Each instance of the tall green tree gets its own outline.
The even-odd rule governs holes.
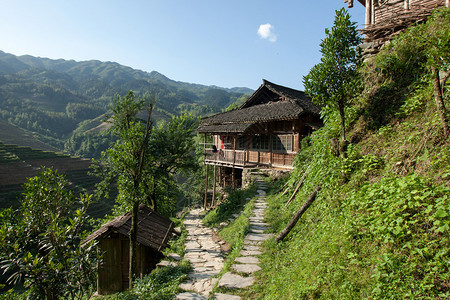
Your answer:
[[[315,65],[303,79],[306,93],[311,97],[315,103],[326,108],[330,108],[339,111],[342,134],[342,139],[346,141],[345,118],[345,108],[349,103],[353,94],[357,88],[358,68],[361,60],[358,54],[358,46],[362,40],[357,30],[356,23],[351,21],[348,11],[343,8],[336,11],[334,26],[330,29],[325,29],[326,36],[322,41],[320,45],[322,55],[321,62]]]
[[[68,189],[68,183],[63,176],[51,169],[44,169],[38,176],[28,179],[24,186],[25,192],[20,208],[17,212],[8,209],[0,212],[0,245],[1,267],[5,273],[9,275],[8,283],[13,284],[23,282],[28,289],[30,299],[72,299],[81,298],[91,290],[96,278],[97,252],[92,243],[85,247],[80,247],[85,227],[88,223],[87,209],[91,201],[91,197],[87,195],[81,195],[78,199]]]
[[[445,137],[449,137],[450,133],[444,100],[444,86],[449,77],[450,67],[450,8],[444,8],[433,14],[426,24],[421,26],[420,31],[422,32],[421,37],[425,45],[424,49],[426,56],[428,59],[427,64],[430,68],[432,73],[432,79],[434,95],[437,109],[441,122]],[[441,83],[441,71],[445,75]]]
[[[101,191],[107,190],[110,182],[115,182],[118,190],[117,203],[121,214],[125,210],[132,209],[132,226],[129,237],[130,241],[129,286],[131,288],[136,265],[137,223],[139,204],[148,204],[156,211],[167,202],[167,194],[176,197],[169,192],[174,190],[175,182],[174,175],[183,170],[196,169],[196,160],[192,158],[194,153],[193,130],[196,126],[196,119],[186,116],[173,118],[166,124],[153,128],[151,118],[154,100],[136,97],[130,90],[125,97],[116,97],[111,108],[112,112],[112,131],[118,138],[115,144],[103,153],[100,164],[103,168],[102,172],[104,179],[99,186]],[[138,117],[146,109],[146,121]]]
[[[151,181],[152,173],[148,166],[152,165],[153,159],[150,154],[150,149],[149,138],[152,126],[151,116],[153,108],[153,101],[146,106],[146,98],[137,98],[131,90],[124,97],[116,96],[111,107],[112,113],[112,131],[118,138],[115,144],[103,153],[101,164],[105,167],[105,179],[100,185],[106,190],[110,181],[115,181],[117,185],[118,193],[116,201],[122,204],[123,206],[132,208],[132,222],[129,237],[129,288],[132,288],[133,277],[135,273],[136,263],[137,235],[137,222],[139,207],[140,203],[146,203],[149,187],[147,183]],[[145,122],[136,116],[143,110],[147,110],[147,117]]]

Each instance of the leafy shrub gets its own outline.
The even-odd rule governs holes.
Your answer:
[[[415,175],[410,175],[403,177],[385,177],[376,183],[363,185],[361,189],[348,197],[348,208],[350,215],[348,219],[350,236],[354,239],[356,245],[362,245],[370,241],[379,247],[381,253],[374,263],[375,268],[372,276],[373,280],[373,294],[379,297],[398,298],[407,295],[411,297],[419,297],[425,295],[446,298],[450,296],[450,292],[445,283],[450,279],[448,261],[450,253],[448,246],[450,242],[450,211],[449,202],[450,188],[444,185],[436,186]]]

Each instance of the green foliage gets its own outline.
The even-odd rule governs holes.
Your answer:
[[[424,98],[411,99],[408,95],[418,89],[422,89],[426,84],[431,86],[426,88],[432,90],[432,67],[442,70],[448,70],[450,61],[448,51],[450,36],[450,9],[445,8],[436,11],[426,23],[408,28],[404,33],[400,34],[373,59],[365,62],[366,89],[365,93],[369,95],[369,99],[363,109],[366,117],[372,128],[378,128],[386,124],[397,115],[406,109],[420,109]]]
[[[83,195],[76,199],[71,192],[66,191],[68,182],[63,177],[51,169],[45,169],[38,177],[30,178],[26,184],[24,198],[18,211],[3,210],[0,215],[0,243],[1,267],[9,277],[8,284],[24,283],[28,289],[27,294],[34,299],[46,299],[69,298],[74,299],[90,293],[94,282],[97,262],[97,253],[93,245],[80,246],[84,228],[88,223],[86,212],[91,200],[91,196]]]
[[[112,299],[135,300],[133,299],[158,300],[173,299],[176,294],[180,292],[179,284],[188,277],[187,275],[191,268],[189,262],[183,259],[179,266],[172,266],[160,268],[157,268],[148,275],[141,279],[137,279],[133,289],[129,291],[121,293],[102,297],[105,299]]]
[[[308,75],[303,78],[306,93],[311,96],[316,104],[337,110],[340,114],[343,137],[345,141],[345,108],[349,103],[353,95],[358,88],[358,79],[359,75],[357,69],[360,62],[357,47],[362,40],[357,31],[356,24],[350,20],[350,15],[343,7],[341,10],[337,10],[334,25],[330,31],[327,27],[325,31],[327,37],[320,43],[322,56],[321,62],[313,67],[310,71]]]
[[[184,115],[177,117],[173,117],[167,122],[162,123],[158,126],[152,128],[150,119],[145,123],[138,116],[146,104],[146,100],[142,98],[137,98],[130,91],[124,98],[117,97],[113,108],[113,124],[112,131],[119,138],[113,146],[102,154],[100,169],[97,169],[97,174],[105,180],[99,184],[100,198],[109,190],[111,182],[116,182],[119,194],[117,199],[119,204],[115,211],[119,214],[129,210],[135,201],[148,204],[156,210],[166,215],[172,215],[176,209],[176,201],[180,194],[180,191],[177,180],[183,173],[194,171],[199,167],[199,162],[195,153],[194,130],[197,125],[197,119],[193,117]]]
[[[359,191],[347,198],[349,235],[353,237],[356,249],[369,241],[382,249],[374,262],[376,267],[373,272],[371,285],[373,295],[377,297],[397,298],[406,296],[413,298],[425,295],[432,297],[446,298],[450,296],[449,292],[445,285],[450,279],[448,261],[450,251],[445,245],[450,244],[450,211],[449,202],[450,188],[446,186],[436,186],[415,175],[410,175],[400,178],[386,176],[376,183],[363,185]]]

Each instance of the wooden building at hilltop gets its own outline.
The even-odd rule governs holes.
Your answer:
[[[365,35],[365,40],[375,52],[382,45],[387,41],[392,39],[395,35],[412,25],[424,22],[432,13],[435,8],[450,7],[450,0],[358,0],[359,3],[365,7],[365,28],[360,31]],[[353,0],[343,0],[347,2],[349,7],[353,7]]]
[[[131,228],[131,221],[132,213],[129,212],[108,222],[90,235],[84,240],[82,246],[94,240],[98,241],[99,252],[103,253],[102,262],[98,265],[97,293],[100,295],[110,294],[128,289],[129,282],[128,278],[129,266],[129,232]],[[173,232],[173,222],[169,219],[163,216],[144,205],[139,206],[137,238],[138,244],[136,262],[136,273],[139,278],[150,273],[156,266],[163,256],[161,252],[167,245],[168,240]]]
[[[292,162],[300,147],[300,141],[314,130],[323,125],[320,116],[320,110],[304,92],[281,86],[263,79],[263,84],[238,109],[218,114],[202,120],[197,131],[205,135],[204,164],[219,166],[219,183],[223,186],[231,186],[241,185],[243,171],[250,168],[263,168],[285,170],[293,169]]]

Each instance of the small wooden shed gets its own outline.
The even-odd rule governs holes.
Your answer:
[[[97,240],[99,249],[103,254],[102,260],[98,267],[97,293],[101,295],[114,293],[128,289],[129,251],[129,232],[131,228],[131,223],[132,213],[129,212],[108,222],[90,235],[84,240],[83,246],[93,240]],[[161,252],[167,245],[168,240],[173,230],[173,222],[168,218],[163,216],[144,205],[139,206],[137,238],[138,243],[136,260],[137,264],[136,269],[137,276],[141,277],[146,274],[150,273],[163,256]]]

